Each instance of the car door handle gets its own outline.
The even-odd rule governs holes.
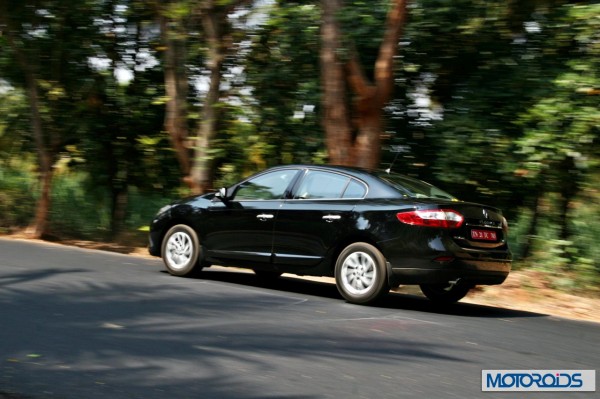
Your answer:
[[[326,222],[330,223],[334,221],[342,219],[340,215],[326,215],[322,217]]]
[[[264,221],[269,220],[274,218],[274,215],[272,214],[260,214],[256,216],[260,221]]]

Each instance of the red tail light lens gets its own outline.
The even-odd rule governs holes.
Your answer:
[[[443,209],[433,209],[431,210],[421,210],[397,213],[397,217],[400,222],[411,225],[439,228],[458,228],[463,224],[464,218],[461,214],[453,210]]]

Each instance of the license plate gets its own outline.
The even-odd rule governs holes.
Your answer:
[[[482,230],[471,230],[471,238],[475,240],[492,241],[497,241],[497,236],[496,232],[492,231]]]

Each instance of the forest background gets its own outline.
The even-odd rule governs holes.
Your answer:
[[[24,230],[30,236],[144,243],[147,226],[158,208],[176,198],[228,185],[266,167],[292,163],[328,163],[387,168],[434,183],[462,199],[494,205],[504,210],[510,226],[510,241],[517,267],[545,271],[559,289],[599,294],[600,290],[600,34],[600,4],[594,1],[372,0],[271,1],[263,0],[0,0],[0,234]]]

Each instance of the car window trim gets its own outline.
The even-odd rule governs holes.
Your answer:
[[[285,199],[282,201],[299,201],[303,202],[314,201],[349,201],[364,200],[364,196],[363,198],[307,198],[309,199],[295,198]]]

